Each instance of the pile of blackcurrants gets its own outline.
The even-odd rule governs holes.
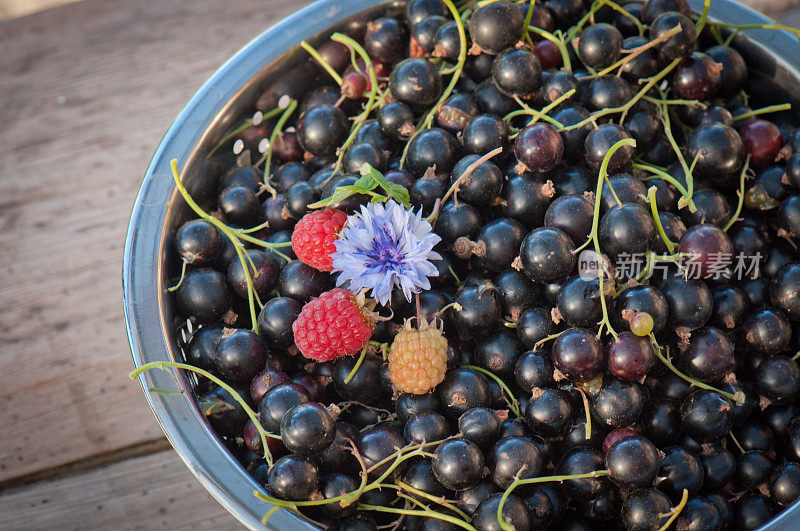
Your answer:
[[[707,21],[708,8],[693,14],[684,0],[613,3],[608,0],[479,1],[411,0],[402,12],[351,25],[317,48],[303,42],[305,68],[314,73],[317,84],[273,102],[265,96],[256,115],[226,136],[205,163],[190,196],[175,174],[178,187],[198,217],[183,224],[175,238],[184,271],[176,276],[175,294],[184,364],[167,364],[191,375],[200,409],[227,447],[264,489],[255,494],[283,509],[328,529],[570,529],[687,530],[758,529],[800,497],[800,127],[788,103],[759,107],[750,101],[748,66],[732,45],[744,39],[738,26]],[[408,300],[395,288],[365,348],[354,354],[319,363],[303,356],[294,342],[293,325],[305,304],[337,286],[337,276],[295,258],[292,233],[299,219],[323,207],[353,214],[363,205],[392,198],[418,211],[440,239],[432,286]],[[408,317],[442,324],[447,344],[447,373],[431,392],[419,395],[397,392],[388,373],[387,350]]]

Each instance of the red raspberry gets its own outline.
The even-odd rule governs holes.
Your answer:
[[[419,329],[411,328],[408,324],[396,335],[392,343],[388,357],[390,379],[393,385],[398,391],[413,394],[423,394],[433,389],[443,381],[447,367],[447,341],[438,327],[423,322]]]
[[[364,347],[372,334],[374,323],[363,310],[349,291],[337,288],[324,293],[318,298],[306,303],[292,326],[296,345],[305,357],[319,362],[323,362],[343,356],[356,354]]]
[[[333,209],[326,209],[306,214],[295,226],[292,236],[292,248],[299,260],[316,269],[327,272],[332,270],[332,260],[330,255],[336,250],[334,243],[346,221],[347,217],[344,212]]]

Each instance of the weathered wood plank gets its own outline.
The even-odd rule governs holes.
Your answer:
[[[172,450],[167,450],[151,455],[127,460],[80,474],[7,491],[0,496],[0,529],[60,529],[67,530],[90,529],[242,529],[241,525],[204,490]]]
[[[0,482],[162,436],[137,384],[126,379],[132,365],[122,322],[120,276],[122,248],[127,221],[137,188],[155,146],[180,108],[216,67],[261,30],[308,2],[304,0],[194,0],[185,2],[89,0],[0,24],[0,249],[0,379],[0,424],[7,427],[0,435]]]

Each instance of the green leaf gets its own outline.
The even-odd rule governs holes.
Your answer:
[[[202,413],[207,416],[227,411],[231,411],[237,408],[232,404],[219,399],[210,399],[199,402],[198,404]]]
[[[355,185],[350,186],[345,186],[337,187],[334,191],[334,193],[329,197],[308,206],[312,209],[321,208],[329,205],[338,203],[347,198],[358,193],[363,193],[361,188],[355,190]]]
[[[355,187],[359,187],[364,189],[370,191],[378,186],[378,182],[372,177],[371,173],[363,174],[352,186]]]
[[[385,196],[380,194],[373,194],[373,196],[371,200],[371,204],[372,203],[382,202],[388,200],[388,197]]]
[[[388,196],[406,207],[410,206],[410,199],[409,192],[401,185],[389,182],[383,175],[381,172],[374,168],[370,164],[366,163],[361,167],[361,172],[364,177],[369,176],[387,192]]]
[[[365,163],[361,169],[361,176],[354,184],[347,186],[341,186],[336,188],[332,196],[330,197],[309,205],[311,209],[323,208],[331,204],[336,204],[349,197],[356,194],[370,195],[372,203],[388,200],[390,198],[407,207],[410,207],[410,197],[408,191],[401,185],[389,182],[380,171]],[[386,191],[386,196],[373,191],[379,186]]]

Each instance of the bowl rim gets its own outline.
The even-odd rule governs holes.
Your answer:
[[[310,39],[327,30],[338,21],[351,17],[369,8],[403,3],[396,0],[316,0],[274,24],[250,41],[218,68],[187,102],[163,136],[148,166],[137,194],[128,225],[122,264],[123,305],[126,328],[133,360],[136,367],[152,361],[171,361],[170,351],[175,347],[169,344],[162,317],[164,300],[160,275],[165,224],[169,201],[174,191],[169,165],[171,159],[187,160],[210,125],[215,122],[230,100],[263,68],[288,52],[302,40]],[[138,376],[145,396],[162,430],[184,463],[200,482],[233,516],[250,529],[317,529],[288,511],[277,511],[265,527],[259,519],[272,505],[258,500],[251,493],[259,487],[216,437],[202,418],[195,404],[181,395],[166,395],[149,392],[152,387],[187,392],[165,371],[149,371]],[[800,50],[797,39],[788,32],[777,30],[746,30],[746,35],[756,43],[769,51],[790,70],[800,71]],[[708,18],[718,22],[773,23],[771,19],[734,0],[712,0]],[[800,513],[800,500],[778,515],[762,528],[777,531],[794,529],[793,521]],[[694,11],[702,10],[704,0],[688,0]]]

